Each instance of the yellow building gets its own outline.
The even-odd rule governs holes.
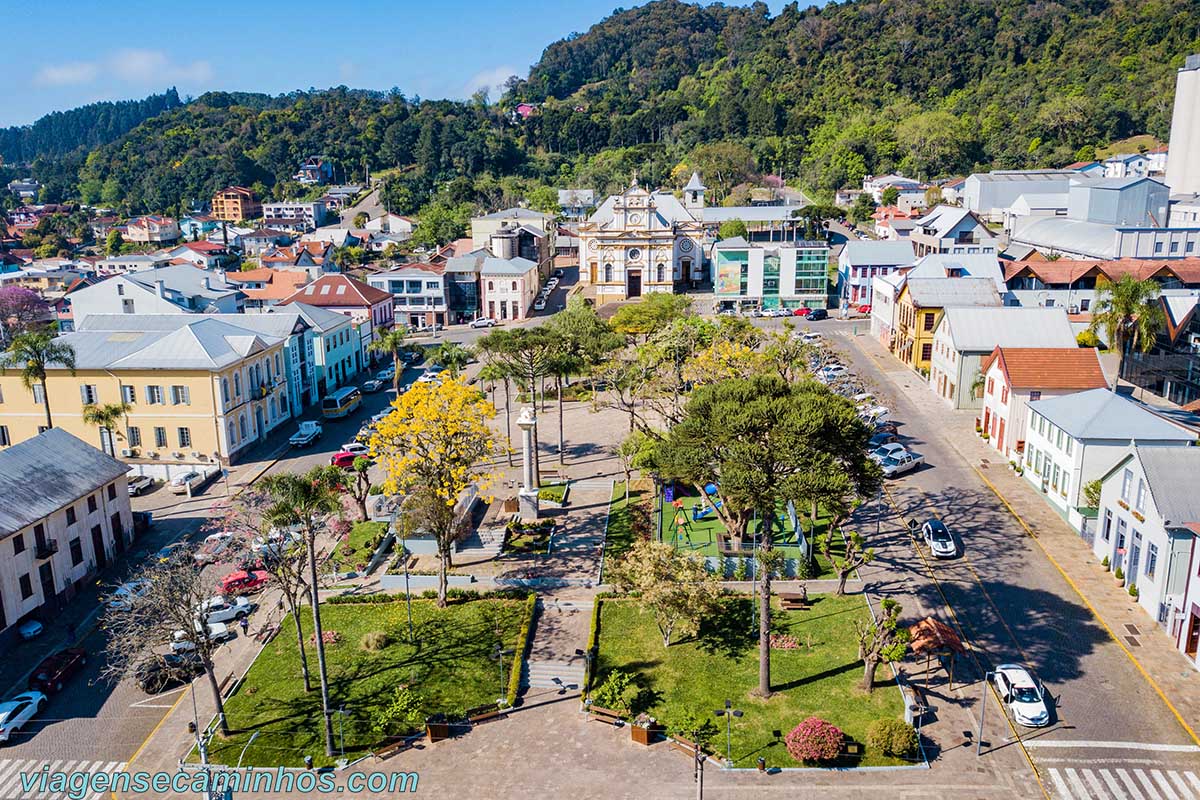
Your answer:
[[[49,367],[46,383],[27,390],[14,369],[0,376],[0,445],[6,446],[30,439],[48,427],[42,398],[48,395],[53,424],[135,466],[138,472],[164,478],[189,468],[231,462],[290,417],[282,338],[265,335],[222,320],[199,316],[192,323],[170,330],[152,329],[71,333],[57,339],[75,349],[76,374],[61,367]],[[82,421],[86,404],[101,406],[124,402],[129,406],[119,430],[105,431]]]
[[[985,307],[1003,305],[993,278],[934,278],[908,278],[895,301],[895,329],[891,341],[892,352],[902,361],[919,372],[928,373],[933,352],[935,330],[945,308],[963,306]]]

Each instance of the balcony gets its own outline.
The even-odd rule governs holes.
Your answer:
[[[52,540],[50,541],[39,541],[35,543],[35,559],[42,560],[48,559],[58,552],[58,545],[57,541]]]

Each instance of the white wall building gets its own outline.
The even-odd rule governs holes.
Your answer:
[[[290,220],[303,221],[309,230],[324,224],[327,213],[326,205],[322,200],[310,201],[293,201],[262,203],[263,218],[273,220]]]

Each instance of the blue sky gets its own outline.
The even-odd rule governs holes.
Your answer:
[[[622,0],[527,0],[515,5],[481,0],[359,0],[350,3],[305,0],[199,3],[129,0],[107,3],[94,0],[61,0],[53,4],[6,2],[4,14],[10,56],[0,88],[0,126],[27,124],[43,114],[101,100],[139,98],[175,85],[183,97],[214,89],[275,93],[340,85],[374,89],[400,88],[407,96],[463,98],[482,85],[498,86],[509,74],[525,75],[546,45],[574,31],[581,32],[616,8],[641,4]],[[771,13],[778,13],[784,0],[770,0]]]

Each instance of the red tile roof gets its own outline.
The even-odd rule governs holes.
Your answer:
[[[393,296],[385,291],[374,288],[363,282],[342,274],[326,274],[286,298],[280,303],[301,302],[309,305],[327,307],[364,307],[391,300]]]
[[[1095,350],[1091,348],[1005,348],[997,347],[981,366],[981,372],[986,373],[993,363],[998,362],[1010,387],[1040,390],[1083,390],[1108,386]]]
[[[1067,284],[1086,276],[1103,276],[1111,280],[1116,280],[1129,273],[1140,279],[1166,274],[1177,278],[1185,284],[1200,283],[1200,258],[1166,259],[1146,259],[1126,258],[1115,260],[1075,260],[1061,259],[1054,261],[1012,261],[1004,264],[1006,281],[1023,274],[1034,275],[1046,284]]]

